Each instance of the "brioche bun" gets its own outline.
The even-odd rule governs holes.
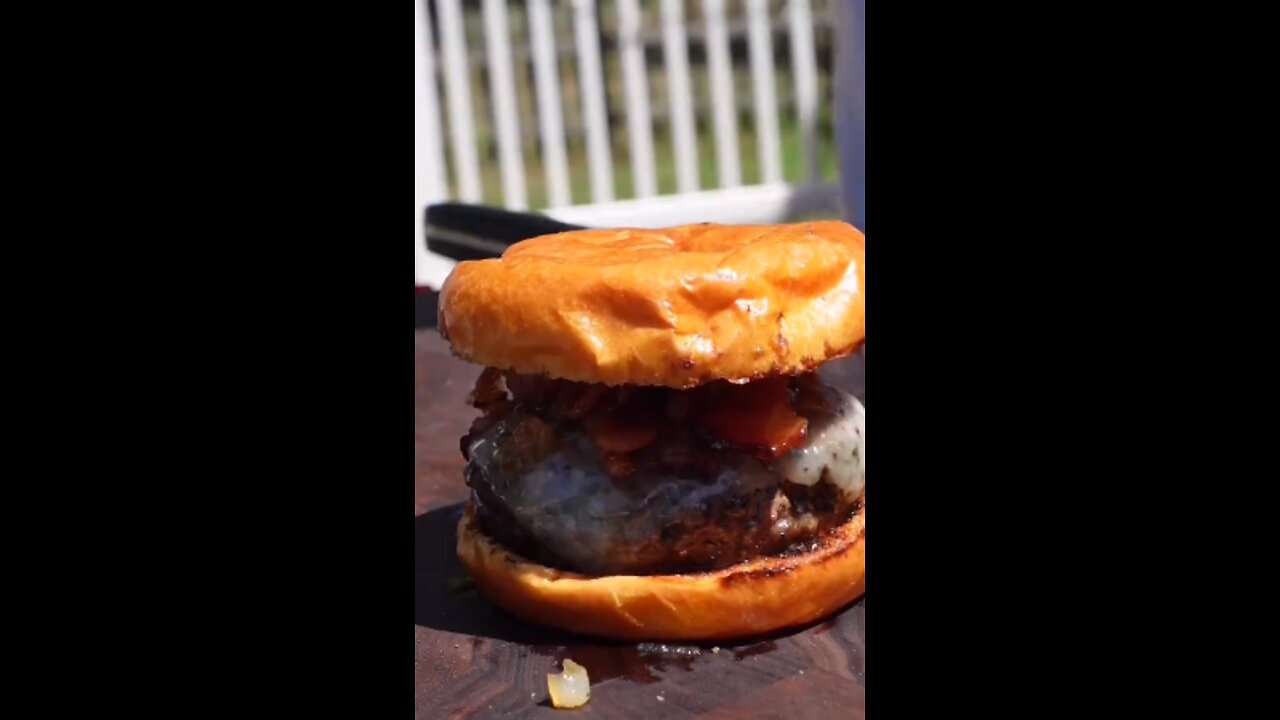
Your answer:
[[[814,550],[786,557],[761,557],[735,566],[711,572],[655,576],[611,576],[593,577],[552,569],[516,555],[482,533],[469,505],[457,529],[457,554],[483,593],[499,606],[520,618],[577,633],[620,640],[645,641],[698,641],[743,638],[813,622],[833,613],[865,593],[865,509],[860,509],[847,523],[819,540]]]
[[[808,372],[827,360],[850,353],[864,340],[865,243],[861,232],[842,222],[814,222],[784,225],[742,226],[703,224],[660,229],[576,230],[515,243],[499,258],[459,263],[445,283],[440,295],[439,328],[456,355],[481,365],[575,381],[687,388],[715,380],[743,382],[768,376]]]

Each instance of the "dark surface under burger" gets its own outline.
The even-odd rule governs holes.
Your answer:
[[[754,557],[808,550],[819,536],[845,523],[863,502],[862,409],[854,398],[823,383],[817,374],[769,378],[741,385],[721,381],[690,390],[579,383],[486,368],[472,393],[472,404],[484,411],[462,441],[467,480],[482,530],[514,552],[548,566],[588,574],[665,574],[720,569]]]

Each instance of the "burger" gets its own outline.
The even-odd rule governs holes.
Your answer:
[[[701,224],[659,229],[595,229],[558,233],[516,243],[497,258],[459,263],[441,288],[438,328],[455,355],[484,367],[468,401],[481,412],[460,443],[470,495],[457,531],[457,555],[483,594],[516,617],[570,631],[615,639],[696,641],[757,635],[822,619],[862,596],[865,584],[864,409],[859,400],[823,381],[821,365],[857,350],[864,342],[865,238],[845,222],[815,222],[766,226]]]

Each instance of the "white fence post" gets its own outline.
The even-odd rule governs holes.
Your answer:
[[[676,168],[677,190],[680,194],[696,192],[699,188],[697,141],[695,131],[693,108],[693,94],[688,63],[687,42],[684,26],[685,20],[683,0],[662,0],[663,45],[669,95],[674,160]]]
[[[505,205],[508,209],[523,210],[528,207],[524,175],[525,171],[521,148],[517,97],[512,74],[511,39],[507,19],[507,0],[484,0],[485,39],[490,78],[490,88],[494,123],[497,130],[499,161]]]
[[[571,201],[557,56],[549,0],[528,0],[528,19],[534,66],[534,76],[543,165],[547,180],[549,205],[555,207],[568,205]]]
[[[767,0],[747,0],[750,60],[753,87],[755,118],[762,183],[782,182],[781,155],[778,114],[774,78],[774,62],[771,33],[767,12]]]
[[[734,96],[732,66],[724,10],[724,0],[704,0],[704,13],[706,24],[706,33],[705,37],[709,77],[711,88],[716,156],[720,188],[731,188],[741,186],[741,180],[737,126],[737,113]]]
[[[804,154],[807,182],[816,183],[820,180],[817,135],[817,122],[818,100],[816,63],[812,14],[808,0],[788,0],[789,8],[791,57],[794,76],[797,110]]]
[[[429,0],[415,0],[415,279],[415,283],[423,285],[436,285],[453,264],[427,252],[424,221],[424,211],[428,204],[443,200],[448,197],[435,66],[434,50],[429,19],[425,3]]]
[[[457,178],[458,196],[466,202],[480,202],[482,195],[473,127],[475,114],[471,99],[464,23],[458,0],[437,0],[441,30],[445,84],[447,96],[452,150]]]
[[[644,47],[641,41],[641,17],[638,0],[618,0],[618,33],[624,83],[627,101],[626,110],[629,132],[630,152],[635,194],[639,198],[647,198],[656,194],[656,188],[648,81],[645,63]]]
[[[575,32],[580,90],[583,102],[583,116],[586,126],[588,159],[593,202],[606,202],[614,198],[610,140],[605,109],[604,84],[599,47],[599,38],[595,4],[594,0],[573,0]]]

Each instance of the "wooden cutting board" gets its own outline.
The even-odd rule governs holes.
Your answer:
[[[473,589],[454,553],[455,527],[466,492],[459,441],[477,413],[464,401],[481,369],[453,358],[434,330],[415,334],[415,718],[568,717],[625,718],[864,718],[864,606],[861,600],[833,617],[809,627],[745,641],[715,645],[625,644],[575,636],[524,623],[495,608]],[[591,701],[576,710],[555,710],[547,698],[546,673],[557,671],[566,656],[586,667],[591,679]],[[829,381],[865,399],[861,357],[832,362],[823,372]]]

